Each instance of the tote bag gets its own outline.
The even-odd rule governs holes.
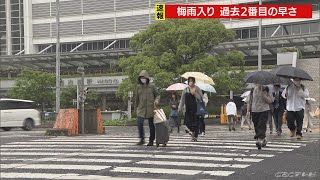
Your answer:
[[[167,119],[165,114],[163,110],[164,109],[157,109],[155,110],[154,111],[155,115],[154,116],[154,123],[156,124],[166,122]]]
[[[205,108],[205,104],[203,100],[198,100],[197,103],[197,111],[196,115],[204,117],[207,113]]]

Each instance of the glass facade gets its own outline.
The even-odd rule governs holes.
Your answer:
[[[84,42],[84,44],[78,48],[75,52],[80,51],[89,51],[102,50],[114,41],[115,40],[109,40],[107,41],[100,41]],[[108,48],[110,49],[119,49],[130,48],[129,43],[129,39],[121,39],[123,40],[119,40],[115,43]],[[61,52],[69,52],[80,44],[82,42],[77,42],[79,43],[62,43],[61,46]],[[52,47],[43,52],[44,53],[54,53],[56,52],[56,48],[55,43]],[[49,44],[41,44],[43,45],[39,45],[39,52],[46,48],[47,47],[51,45]]]
[[[6,55],[7,53],[6,54],[7,49],[6,42],[6,9],[5,2],[4,0],[0,0],[0,55]]]
[[[23,10],[23,0],[11,0],[11,27],[12,45],[12,54],[16,54],[23,50],[24,48],[24,29]]]
[[[294,35],[306,34],[319,33],[320,31],[320,22],[318,21],[310,21],[306,22],[288,24],[285,24],[280,27],[274,35],[273,37],[285,36]],[[245,28],[241,29],[235,29],[236,33],[236,39],[240,40],[241,39],[252,39],[257,38],[258,27],[254,28],[250,28],[252,29]],[[275,31],[275,30],[279,27],[274,25],[271,25],[267,26],[263,26],[262,29],[262,37],[271,37],[271,36]]]
[[[7,22],[6,5],[5,0],[0,0],[0,55],[7,55],[7,34],[5,33],[11,33],[12,53],[12,54],[16,54],[23,50],[24,48],[24,30],[23,11],[23,0],[11,0],[10,3],[10,17],[11,15],[9,22],[11,22],[11,24],[7,24]],[[11,32],[6,32],[6,27],[7,25],[11,26]]]

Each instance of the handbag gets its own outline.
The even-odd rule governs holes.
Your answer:
[[[313,116],[313,117],[317,117],[320,118],[320,108],[317,108],[314,113]]]
[[[172,108],[170,115],[170,117],[175,117],[173,118],[178,117],[178,113],[177,110],[173,109]]]
[[[167,118],[163,110],[164,109],[157,109],[155,110],[154,111],[155,115],[154,116],[154,122],[155,124],[162,123],[167,121]]]
[[[205,108],[205,104],[203,100],[201,99],[202,100],[198,100],[197,103],[197,110],[196,115],[204,117],[207,113]]]

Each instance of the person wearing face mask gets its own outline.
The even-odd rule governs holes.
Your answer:
[[[252,114],[252,120],[254,124],[255,133],[254,139],[256,139],[257,140],[256,145],[260,150],[262,146],[263,147],[266,146],[267,142],[265,138],[266,138],[266,132],[268,117],[268,113],[270,110],[270,104],[272,103],[272,99],[266,88],[263,85],[259,84],[253,89],[252,95],[249,98],[249,102],[247,108],[247,115],[248,117],[251,110]]]
[[[287,86],[287,88],[283,91],[282,96],[287,99],[286,110],[287,108],[287,113],[286,118],[288,127],[291,131],[290,136],[291,137],[297,136],[297,140],[302,138],[302,130],[304,115],[305,106],[306,102],[305,98],[309,98],[309,92],[307,88],[302,84],[301,83],[301,79],[299,78],[294,78],[293,80],[293,84]]]
[[[137,116],[137,123],[139,134],[140,142],[137,143],[137,145],[142,145],[145,143],[144,136],[144,120],[147,119],[148,121],[150,132],[149,142],[146,146],[153,146],[153,145],[155,138],[154,112],[154,110],[155,106],[159,105],[160,97],[160,95],[156,87],[153,83],[150,83],[150,77],[147,71],[143,70],[140,74],[138,78],[138,84],[136,88],[135,94],[134,107],[135,108],[134,112],[136,112]]]
[[[189,86],[183,90],[179,105],[178,112],[180,112],[181,113],[184,109],[185,115],[184,123],[187,127],[186,133],[189,133],[192,137],[192,141],[197,141],[198,136],[199,132],[199,117],[197,114],[197,101],[199,101],[203,99],[202,91],[201,91],[199,87],[195,86],[195,78],[193,77],[189,77],[188,80],[188,84]]]

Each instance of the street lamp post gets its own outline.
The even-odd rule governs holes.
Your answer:
[[[60,32],[59,27],[60,23],[60,19],[59,15],[60,15],[59,11],[60,3],[59,5],[59,0],[56,0],[56,113],[59,113],[60,109]]]
[[[258,70],[261,71],[262,69],[262,49],[261,45],[262,47],[262,41],[261,43],[262,39],[261,40],[262,33],[262,20],[260,17],[259,22],[258,38]],[[262,0],[259,0],[259,5],[262,5]]]
[[[81,130],[83,135],[84,133],[84,104],[85,100],[84,89],[84,67],[78,67],[77,71],[80,75],[81,73],[81,81],[80,94],[81,110]]]

